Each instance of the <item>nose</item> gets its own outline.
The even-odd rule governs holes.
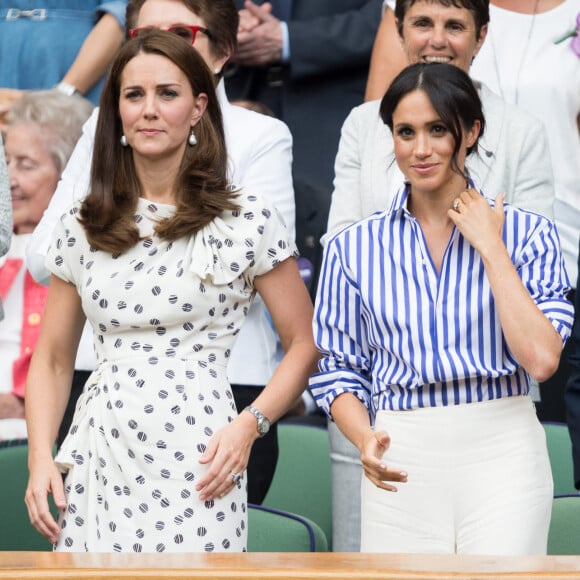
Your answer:
[[[425,132],[418,132],[415,143],[415,157],[422,159],[429,157],[431,154],[431,145],[429,135]]]
[[[143,116],[148,119],[155,118],[157,117],[157,99],[155,93],[148,93],[145,97],[143,104]]]
[[[433,48],[441,49],[447,47],[447,33],[444,25],[435,24],[431,30],[430,43]]]
[[[17,187],[18,183],[16,160],[13,158],[6,160],[7,169],[8,171],[9,184],[11,191]]]

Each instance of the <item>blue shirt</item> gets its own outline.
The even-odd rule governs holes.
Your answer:
[[[481,257],[455,227],[452,233],[438,273],[431,259],[421,227],[406,208],[407,188],[396,195],[390,210],[376,214],[345,229],[330,240],[325,252],[315,307],[314,332],[316,344],[323,354],[318,373],[311,377],[310,386],[319,406],[328,413],[335,398],[346,392],[354,393],[365,405],[372,416],[381,409],[400,410],[476,402],[529,393],[529,376],[513,357],[506,344]],[[523,283],[537,305],[565,341],[570,334],[573,318],[573,306],[565,297],[569,287],[555,225],[542,216],[505,205],[504,243]]]
[[[0,87],[26,90],[50,89],[60,82],[73,63],[84,41],[96,23],[104,14],[108,13],[115,17],[121,29],[124,29],[125,21],[126,0],[11,0],[0,4]],[[85,96],[95,104],[98,104],[100,93],[106,77],[102,77]]]

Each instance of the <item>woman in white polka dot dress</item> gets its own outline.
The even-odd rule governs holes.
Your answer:
[[[211,74],[197,52],[173,33],[155,32],[131,40],[119,51],[103,93],[95,143],[90,195],[65,213],[55,232],[47,261],[52,275],[43,328],[31,366],[27,387],[30,479],[25,497],[32,523],[58,550],[107,552],[120,551],[242,551],[246,549],[246,485],[243,477],[252,443],[264,432],[264,419],[277,420],[301,393],[317,358],[311,331],[312,306],[295,263],[296,250],[292,238],[273,207],[253,193],[234,190],[226,181],[226,155],[221,117]],[[237,415],[225,371],[229,354],[256,290],[263,297],[286,348],[286,355],[252,411]],[[78,402],[72,428],[54,461],[50,452],[66,403],[75,353],[85,316],[93,326],[98,364]],[[46,500],[50,492],[61,511],[57,522],[51,517]]]

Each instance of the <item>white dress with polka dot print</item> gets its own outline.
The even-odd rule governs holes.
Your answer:
[[[66,474],[67,509],[58,517],[62,530],[55,549],[59,551],[130,552],[183,552],[244,551],[246,547],[246,480],[222,499],[200,502],[194,485],[208,468],[198,462],[211,436],[237,414],[225,372],[229,354],[254,294],[254,277],[267,272],[282,260],[297,254],[294,243],[277,212],[260,197],[243,192],[237,199],[241,209],[224,213],[195,235],[172,242],[163,241],[154,234],[155,221],[171,215],[175,207],[139,200],[135,219],[143,239],[129,251],[116,256],[91,248],[77,219],[79,206],[75,204],[57,226],[46,264],[55,275],[77,286],[87,318],[93,327],[98,363],[78,401],[73,424],[55,460]]]

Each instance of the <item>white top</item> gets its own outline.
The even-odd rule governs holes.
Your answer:
[[[291,170],[292,158],[292,137],[286,125],[279,120],[229,104],[222,80],[216,88],[223,116],[231,181],[235,184],[268,197],[281,213],[290,232],[295,233],[295,209]],[[41,221],[34,232],[28,250],[28,264],[32,276],[41,283],[48,283],[49,272],[44,263],[53,230],[60,217],[73,203],[86,195],[89,183],[91,158],[98,113],[97,108],[83,127],[83,133],[64,171],[56,191]],[[228,378],[234,384],[265,385],[274,371],[277,363],[276,354],[276,336],[267,318],[264,304],[258,298],[251,308],[233,349],[228,368]],[[94,369],[96,363],[92,345],[92,333],[85,327],[74,368],[88,370]]]
[[[486,40],[471,68],[471,77],[483,82],[506,101],[516,104],[543,122],[547,130],[554,174],[555,199],[554,212],[569,276],[572,284],[577,285],[578,238],[580,229],[580,137],[576,118],[580,113],[580,58],[572,51],[569,38],[558,45],[554,42],[576,27],[576,18],[580,11],[580,0],[565,0],[561,5],[547,12],[535,15],[519,14],[490,4],[490,25]]]
[[[472,178],[479,184],[486,195],[493,199],[501,192],[505,192],[507,201],[513,205],[552,218],[553,210],[553,179],[546,132],[542,124],[519,108],[506,103],[484,85],[480,85],[479,90],[486,120],[485,134],[479,140],[479,153],[468,155],[466,165]],[[379,114],[380,100],[367,102],[353,109],[343,124],[335,168],[335,177],[327,231],[323,243],[334,233],[357,220],[386,209],[403,183],[403,176],[395,162],[393,137],[389,129],[381,120]]]

